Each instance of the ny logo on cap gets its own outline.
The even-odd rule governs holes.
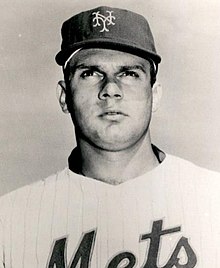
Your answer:
[[[93,27],[102,26],[102,30],[101,28],[100,32],[105,32],[103,31],[109,32],[109,29],[106,27],[110,25],[114,25],[116,24],[112,21],[116,19],[113,15],[112,16],[113,11],[107,11],[105,12],[109,15],[107,16],[105,16],[99,13],[101,12],[99,11],[95,12],[93,12],[92,15],[94,15],[93,22]]]

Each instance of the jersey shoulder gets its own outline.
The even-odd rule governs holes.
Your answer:
[[[0,213],[5,209],[3,208],[8,208],[11,206],[10,205],[14,204],[18,207],[17,201],[20,200],[28,200],[29,196],[35,194],[35,195],[39,195],[46,191],[50,193],[54,192],[54,189],[57,188],[57,184],[62,180],[63,182],[61,183],[65,183],[66,180],[67,182],[68,176],[68,168],[66,168],[62,170],[45,178],[32,183],[19,188],[7,193],[0,197]]]
[[[220,173],[216,171],[213,171],[203,167],[201,167],[187,160],[171,155],[167,155],[167,165],[166,169],[169,169],[169,173],[175,175],[176,178],[180,178],[185,183],[183,184],[194,185],[199,188],[203,188],[207,190],[209,189],[213,192],[211,193],[218,192],[219,194],[220,188]]]

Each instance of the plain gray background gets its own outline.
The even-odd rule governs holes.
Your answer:
[[[103,5],[126,8],[142,14],[147,17],[153,31],[158,52],[163,57],[159,72],[158,81],[163,85],[163,97],[160,109],[154,115],[151,128],[153,142],[166,152],[185,158],[201,166],[214,170],[220,171],[220,139],[220,124],[219,120],[220,108],[220,77],[219,73],[220,61],[220,2],[216,0],[132,0],[91,1],[57,0],[3,0],[0,4],[0,74],[1,80],[0,103],[0,195],[28,183],[45,177],[67,166],[67,158],[75,143],[72,124],[69,115],[62,114],[56,98],[56,83],[63,77],[60,67],[55,63],[54,58],[60,47],[60,28],[63,21],[80,11]]]

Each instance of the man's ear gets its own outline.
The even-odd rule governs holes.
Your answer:
[[[68,110],[68,108],[66,102],[66,85],[65,81],[62,80],[58,82],[57,87],[57,97],[59,101],[59,103],[63,112],[66,113],[70,112]]]
[[[161,98],[162,96],[162,88],[161,84],[160,84],[156,82],[153,86],[152,91],[152,112],[156,112],[159,107]]]

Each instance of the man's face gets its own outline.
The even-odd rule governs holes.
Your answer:
[[[83,140],[99,148],[109,151],[120,151],[129,148],[139,142],[144,137],[147,132],[151,117],[152,107],[152,91],[150,81],[150,63],[146,60],[131,54],[107,49],[84,49],[77,53],[70,61],[69,94],[67,96],[68,108],[71,114],[74,124],[78,141]]]

